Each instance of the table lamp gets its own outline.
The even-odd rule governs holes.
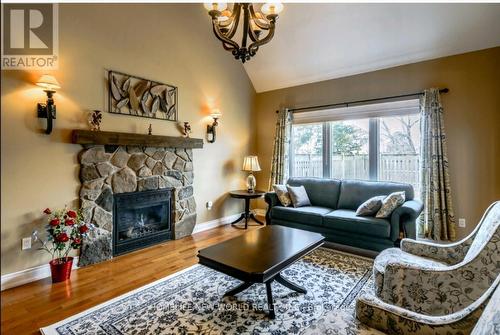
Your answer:
[[[256,184],[256,180],[253,174],[254,171],[261,171],[261,169],[259,165],[258,158],[257,156],[247,156],[244,158],[243,169],[241,170],[249,172],[247,179],[247,188],[248,192],[253,193],[255,190]]]

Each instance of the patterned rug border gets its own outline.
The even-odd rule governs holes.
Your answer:
[[[172,279],[187,272],[202,266],[199,264],[195,264],[184,269],[178,271],[167,276],[156,280],[150,283],[106,301],[60,321],[39,329],[42,335],[59,335],[58,330],[57,332],[58,327],[62,326],[89,314],[99,309],[103,308],[128,297],[132,296],[137,293],[146,290],[151,287]],[[344,308],[346,304],[349,304],[350,299],[358,293],[369,279],[371,276],[371,271],[367,271],[363,276],[363,277],[352,289],[341,304]],[[373,262],[373,258],[355,254],[333,248],[323,246],[317,249],[324,249],[324,251],[332,251],[336,253],[359,259],[364,261]]]
[[[344,301],[340,304],[339,308],[341,309],[350,304],[353,300],[359,293],[370,278],[372,276],[372,272],[371,270],[367,270],[363,276],[363,277],[353,288],[345,298]]]
[[[324,245],[319,248],[320,249],[325,249],[332,250],[337,253],[343,254],[349,256],[357,258],[362,259],[373,262],[374,260],[374,258],[366,256],[359,255],[345,251],[340,250],[330,247]]]
[[[195,264],[165,277],[161,278],[143,286],[141,286],[133,290],[106,301],[102,303],[71,316],[58,322],[52,324],[45,327],[40,328],[40,333],[44,335],[58,335],[56,329],[60,326],[77,319],[94,311],[122,299],[149,288],[163,282],[171,279],[202,265],[199,264]]]

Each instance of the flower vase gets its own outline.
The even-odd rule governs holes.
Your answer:
[[[49,262],[50,266],[52,279],[52,283],[62,282],[67,280],[70,278],[72,267],[73,261],[73,257],[64,257],[60,258],[54,259]]]

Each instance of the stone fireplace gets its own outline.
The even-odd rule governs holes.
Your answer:
[[[142,241],[149,245],[173,238],[177,239],[192,234],[196,220],[196,204],[193,195],[193,156],[191,148],[179,148],[121,145],[93,145],[81,144],[85,147],[79,156],[81,185],[80,194],[81,207],[85,222],[92,223],[95,227],[84,242],[79,259],[79,267],[107,260],[118,254],[139,248]],[[117,207],[132,199],[137,202],[138,198],[145,204],[156,204],[144,210],[129,202],[131,209],[117,212],[119,216],[115,216]],[[138,237],[138,241],[128,244],[129,250],[124,246],[127,235]],[[116,225],[121,218],[128,227],[123,230],[115,230]],[[170,213],[165,212],[168,206]]]
[[[139,249],[168,240],[172,239],[173,235],[172,223],[173,205],[173,188],[162,189],[138,192],[124,193],[120,193],[114,194],[113,219],[113,234],[112,238],[113,248],[113,256],[118,255]]]

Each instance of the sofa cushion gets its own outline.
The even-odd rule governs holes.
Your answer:
[[[302,186],[295,186],[297,187],[287,185],[287,189],[293,205],[293,207],[297,208],[300,207],[311,206],[311,203],[307,193],[304,187]]]
[[[288,185],[293,186],[304,186],[310,200],[312,206],[326,207],[327,208],[336,209],[340,191],[340,180],[334,179],[312,178],[290,178],[287,182]]]
[[[372,197],[382,195],[388,195],[394,192],[404,191],[405,193],[406,200],[413,200],[414,196],[413,188],[410,184],[389,182],[377,181],[347,180],[342,180],[340,188],[340,194],[338,204],[335,208],[342,209],[348,209],[355,210],[365,201]]]
[[[395,192],[390,194],[382,201],[382,205],[378,212],[376,213],[375,217],[378,218],[386,218],[390,217],[393,211],[400,206],[405,202],[405,192],[403,191],[401,192]]]
[[[356,213],[357,216],[375,216],[375,214],[379,211],[382,206],[382,202],[385,198],[385,196],[376,196],[369,199],[364,202],[357,208]]]
[[[323,225],[330,228],[337,230],[358,234],[375,236],[383,238],[390,238],[391,226],[389,220],[385,219],[379,219],[371,217],[364,217],[356,216],[356,211],[340,209],[339,210],[335,210],[325,215],[323,219]]]
[[[332,209],[323,207],[311,206],[301,207],[297,208],[276,206],[272,208],[271,215],[273,219],[276,219],[288,221],[299,222],[303,224],[320,226],[322,225],[323,217],[326,214],[332,211]]]
[[[273,188],[281,204],[286,207],[290,206],[292,203],[290,196],[287,189],[286,185],[275,184],[274,186],[273,184]]]

